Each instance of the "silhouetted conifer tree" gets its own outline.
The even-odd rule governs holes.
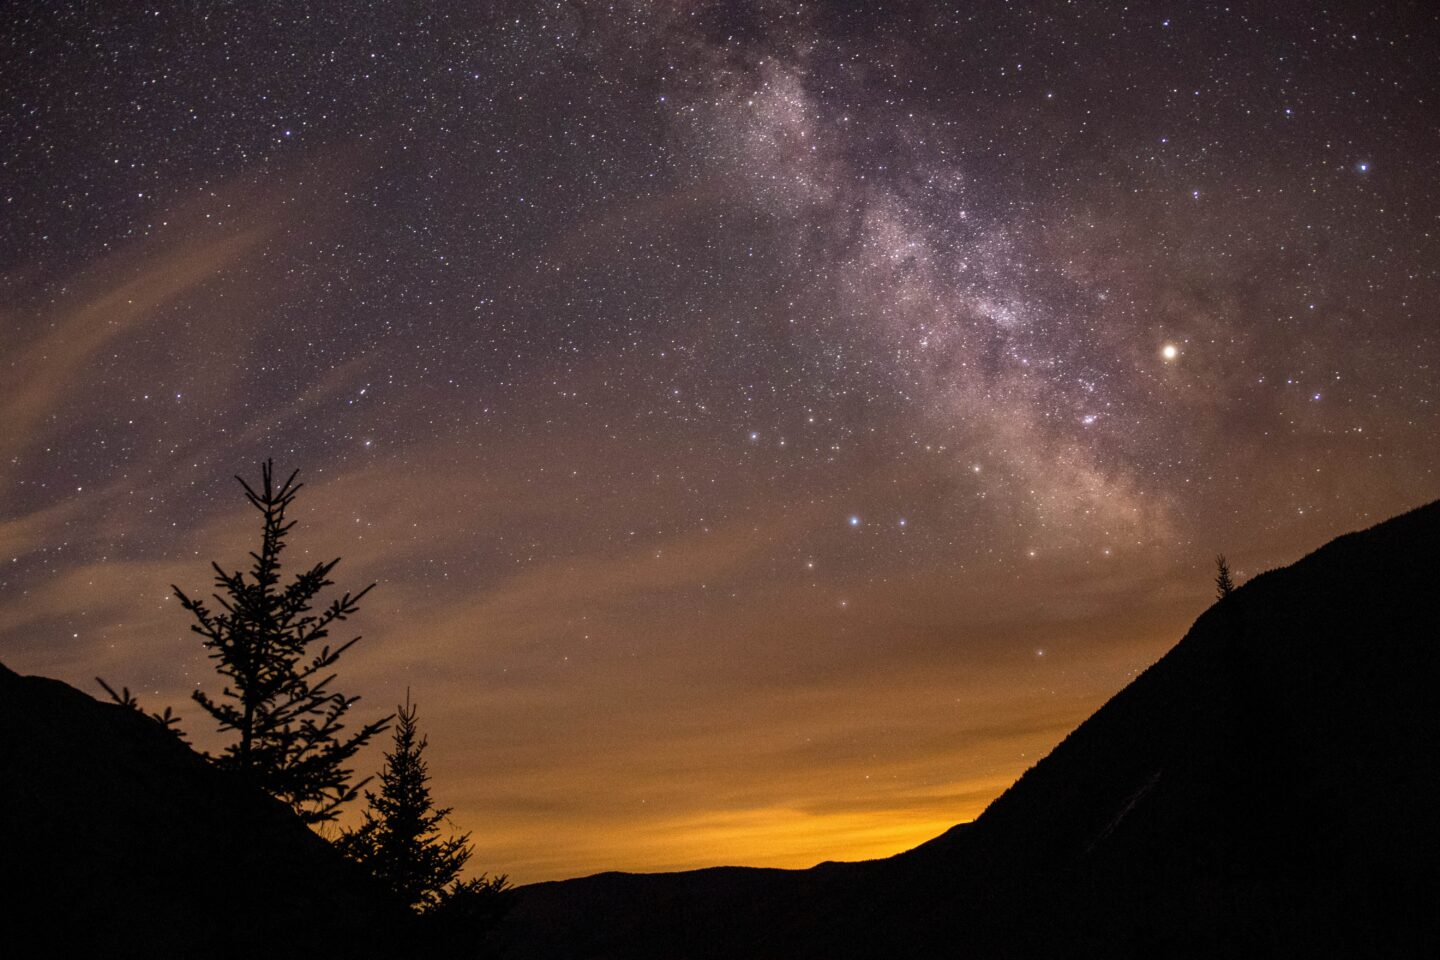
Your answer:
[[[418,734],[418,706],[410,703],[408,693],[406,704],[397,710],[393,750],[386,753],[379,794],[366,790],[367,808],[363,822],[357,829],[344,831],[337,841],[339,849],[362,864],[405,903],[422,911],[432,909],[459,894],[465,899],[492,890],[498,893],[505,883],[505,877],[460,883],[455,879],[472,854],[468,834],[441,839],[439,829],[450,808],[435,808],[430,794],[428,768],[422,755],[428,740]]]
[[[1226,557],[1221,553],[1216,559],[1217,572],[1215,577],[1216,593],[1217,599],[1223,599],[1231,594],[1235,588]]]
[[[334,583],[328,576],[340,559],[318,564],[297,574],[292,582],[281,587],[281,555],[294,521],[286,521],[286,513],[302,485],[295,483],[296,472],[278,486],[274,483],[273,462],[263,464],[259,491],[238,477],[249,503],[263,515],[262,541],[249,573],[229,572],[215,563],[218,613],[174,587],[176,596],[197,621],[190,628],[201,636],[226,683],[218,699],[196,690],[193,698],[218,722],[221,732],[234,732],[239,739],[213,760],[291,806],[308,823],[332,820],[341,805],[354,798],[365,781],[351,786],[352,771],[346,765],[357,751],[388,726],[391,716],[367,724],[348,736],[344,734],[346,712],[360,698],[331,691],[331,667],[360,637],[333,647],[323,643],[332,625],[351,616],[371,586],[353,595],[347,592],[316,612],[317,595]]]
[[[103,678],[95,677],[96,681],[103,687],[114,702],[134,711],[156,723],[183,742],[188,742],[179,726],[180,717],[174,713],[170,706],[166,706],[163,712],[146,711],[140,704],[137,697],[133,695],[128,687],[123,687],[121,692],[116,692]]]
[[[483,876],[467,881],[458,881],[442,895],[438,904],[424,912],[419,941],[430,951],[432,957],[462,957],[473,960],[496,956],[495,944],[487,942],[486,936],[501,920],[510,907],[507,878],[503,874],[493,877]]]

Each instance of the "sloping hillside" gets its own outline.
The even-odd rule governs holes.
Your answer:
[[[1257,577],[1201,616],[1180,643],[1076,730],[972,823],[889,860],[800,871],[721,870],[646,876],[609,875],[521,888],[506,934],[515,957],[731,957],[1140,956],[1285,954],[1431,956],[1440,952],[1440,603],[1440,505],[1432,504],[1368,530],[1339,538],[1292,566]]]
[[[410,917],[280,803],[233,782],[147,718],[121,707],[98,701],[56,680],[21,676],[0,665],[0,864],[7,879],[4,941],[31,957],[74,957],[92,949],[114,956],[278,957],[307,955],[319,948],[345,956],[383,955],[407,926]]]

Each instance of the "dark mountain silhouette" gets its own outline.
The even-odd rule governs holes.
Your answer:
[[[153,721],[132,710],[96,700],[54,679],[20,676],[0,664],[0,872],[5,877],[4,943],[27,957],[74,957],[94,949],[106,955],[164,957],[366,957],[384,954],[410,931],[410,915],[358,868],[312,832],[287,807],[212,766]]]
[[[728,868],[659,875],[610,874],[519,888],[503,936],[515,958],[785,958],[1091,956],[1440,956],[1440,504],[1431,504],[1368,530],[1339,538],[1291,566],[1258,576],[1206,610],[1176,647],[1095,713],[976,819],[893,859],[792,871]]]

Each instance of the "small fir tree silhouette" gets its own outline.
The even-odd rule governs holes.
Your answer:
[[[467,881],[458,881],[443,894],[439,903],[424,913],[420,940],[434,957],[465,957],[474,960],[494,956],[494,944],[486,941],[487,935],[503,918],[511,906],[507,877],[503,874],[492,877],[483,875]]]
[[[172,707],[166,706],[163,712],[146,711],[128,687],[123,687],[121,692],[118,692],[102,678],[96,676],[96,680],[105,690],[114,702],[133,711],[155,722],[178,739],[188,744],[182,731],[179,727],[180,717],[174,713]]]
[[[408,690],[406,704],[397,710],[393,750],[386,753],[379,794],[366,790],[367,809],[360,827],[343,832],[336,842],[342,852],[359,862],[408,905],[424,912],[443,905],[459,894],[464,900],[481,893],[498,892],[505,886],[505,877],[458,882],[457,876],[472,854],[468,833],[442,840],[439,827],[451,808],[436,808],[430,795],[428,767],[422,755],[428,740],[418,734],[418,706],[410,703]]]
[[[1226,557],[1221,553],[1216,559],[1216,566],[1217,572],[1214,580],[1216,587],[1216,593],[1217,599],[1223,599],[1231,594],[1235,588]]]
[[[340,806],[354,798],[365,781],[351,785],[352,771],[345,765],[370,739],[387,728],[391,717],[381,718],[346,736],[344,719],[358,698],[333,692],[331,667],[360,637],[332,647],[324,642],[332,625],[353,615],[373,584],[353,595],[346,592],[316,613],[317,596],[334,582],[328,577],[340,558],[318,564],[297,574],[292,582],[281,587],[281,555],[294,522],[285,516],[302,485],[294,482],[298,471],[276,486],[272,460],[263,463],[259,490],[238,477],[248,501],[263,517],[262,541],[249,572],[228,572],[215,562],[218,612],[173,586],[182,606],[195,617],[191,629],[200,635],[225,684],[218,699],[197,690],[192,696],[217,722],[222,732],[233,732],[239,739],[211,760],[288,804],[309,824],[334,819]]]

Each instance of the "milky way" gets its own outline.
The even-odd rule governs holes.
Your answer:
[[[1207,602],[1212,557],[1223,550],[1243,579],[1337,535],[1440,495],[1437,187],[1440,180],[1439,28],[1427,5],[1185,4],[430,4],[349,8],[288,4],[44,7],[8,18],[3,35],[3,378],[0,382],[0,660],[92,689],[95,673],[177,706],[212,675],[168,587],[203,588],[211,558],[238,565],[256,532],[231,478],[269,456],[307,481],[293,544],[299,559],[340,555],[343,585],[376,581],[342,674],[374,711],[413,693],[430,739],[436,793],[477,841],[477,866],[532,881],[608,868],[652,869],[734,862],[791,866],[898,851],[968,817],[1172,642]]]

